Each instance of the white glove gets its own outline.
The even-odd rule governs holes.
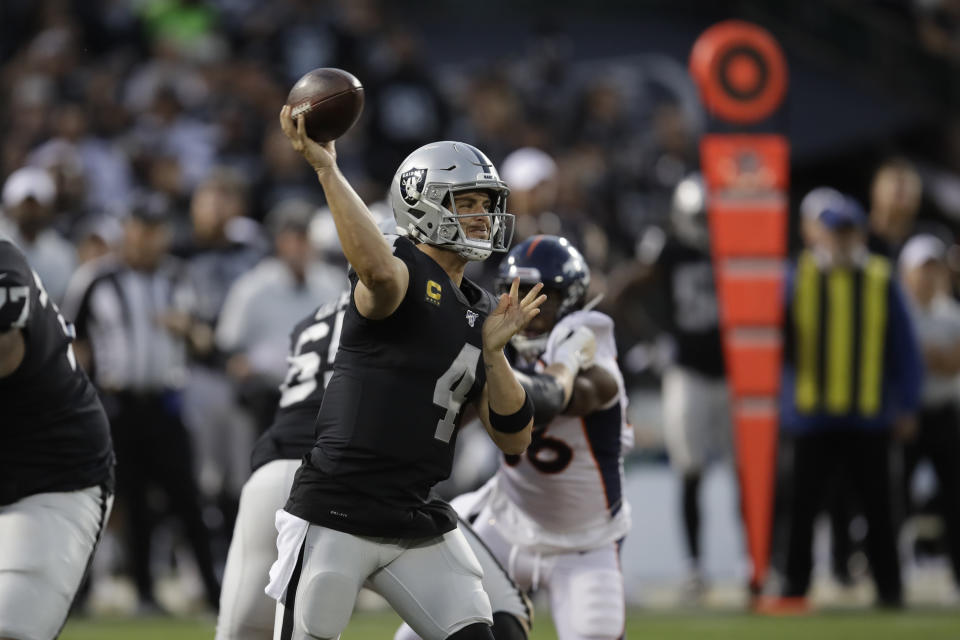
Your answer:
[[[567,367],[569,371],[575,374],[580,370],[589,368],[593,365],[597,348],[596,339],[593,331],[584,326],[580,326],[572,332],[554,348],[552,363],[560,363]]]

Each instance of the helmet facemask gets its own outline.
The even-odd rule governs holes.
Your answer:
[[[479,188],[473,185],[468,186],[439,184],[427,184],[417,208],[426,212],[415,225],[411,223],[407,229],[417,241],[450,249],[469,261],[485,261],[493,252],[504,252],[508,250],[514,230],[514,216],[504,212],[507,191],[505,186]],[[457,213],[455,198],[458,193],[482,191],[489,194],[492,202],[489,213]],[[461,221],[479,217],[488,217],[488,239],[470,238]]]

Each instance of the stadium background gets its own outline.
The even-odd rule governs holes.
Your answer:
[[[188,204],[193,188],[215,167],[230,166],[245,178],[248,216],[261,223],[276,204],[294,196],[322,206],[322,194],[308,169],[279,147],[276,113],[293,81],[311,67],[338,66],[355,72],[367,89],[367,108],[359,125],[337,146],[345,172],[371,202],[380,198],[395,166],[409,150],[430,139],[465,139],[485,150],[497,164],[520,145],[542,148],[557,159],[558,215],[581,242],[594,270],[595,291],[603,291],[606,275],[632,256],[637,239],[650,225],[665,225],[671,188],[697,164],[696,142],[706,120],[685,67],[689,49],[699,33],[718,20],[738,16],[769,28],[786,50],[791,73],[785,123],[791,146],[791,213],[808,188],[827,183],[867,201],[870,177],[879,162],[893,155],[907,155],[925,178],[921,220],[954,238],[960,211],[960,7],[950,0],[810,1],[801,3],[660,1],[579,3],[489,0],[485,3],[333,1],[177,0],[5,0],[0,10],[0,179],[27,163],[46,167],[58,178],[57,231],[77,243],[94,228],[111,242],[111,229],[145,189],[164,192],[175,206],[180,239],[189,236]],[[625,547],[624,568],[636,624],[642,625],[647,610],[673,607],[683,568],[675,482],[665,464],[659,415],[657,338],[666,312],[658,283],[641,290],[631,309],[641,310],[621,332],[621,360],[630,383],[639,446],[628,459],[628,497],[634,505],[634,530]],[[709,573],[718,586],[710,605],[729,612],[741,606],[745,570],[731,473],[723,466],[712,472],[706,488],[705,556]],[[95,618],[124,612],[123,582],[103,560],[106,574],[91,596],[92,620],[68,624],[64,638],[111,637]],[[180,570],[162,577],[170,602],[189,613],[196,590],[187,559],[179,558]],[[949,576],[933,568],[913,590],[920,605],[936,608],[948,602]],[[960,621],[939,612],[900,618],[912,630],[958,629]],[[135,621],[119,637],[145,637],[151,622]],[[840,618],[819,618],[816,634],[844,628]],[[880,622],[875,637],[901,637],[897,626]],[[861,590],[840,603],[860,608],[870,597]],[[681,633],[682,620],[667,617],[661,634]],[[819,601],[836,604],[836,593],[824,582]],[[706,618],[714,631],[741,618]],[[765,620],[768,633],[785,627]]]

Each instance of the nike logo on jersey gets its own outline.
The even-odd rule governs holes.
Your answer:
[[[470,327],[475,327],[475,322],[478,317],[477,313],[467,309],[466,314],[466,319]]]

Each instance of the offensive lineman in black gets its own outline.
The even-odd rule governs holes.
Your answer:
[[[366,584],[385,597],[394,609],[426,640],[490,638],[491,606],[481,584],[482,569],[456,526],[456,517],[449,505],[428,495],[433,484],[448,476],[464,402],[476,402],[479,415],[495,443],[508,454],[522,453],[530,442],[533,417],[532,404],[508,364],[502,347],[537,314],[544,299],[537,285],[520,301],[517,281],[499,301],[462,276],[467,263],[507,249],[511,216],[503,212],[508,191],[485,155],[463,143],[439,142],[418,149],[402,163],[390,187],[390,200],[397,223],[409,236],[384,239],[368,210],[339,171],[333,142],[320,145],[305,136],[302,116],[295,123],[287,106],[281,112],[281,125],[293,145],[315,169],[333,215],[345,255],[352,266],[352,297],[344,319],[334,371],[317,420],[318,441],[297,473],[287,506],[277,514],[279,554],[266,592],[279,601],[277,638],[337,638],[349,621],[359,588]]]
[[[56,637],[62,627],[112,506],[114,456],[107,419],[92,384],[77,363],[72,349],[73,327],[67,323],[18,248],[0,236],[0,404],[5,412],[0,427],[0,638],[50,639]]]
[[[310,451],[315,441],[314,423],[336,360],[341,329],[351,294],[347,291],[336,300],[323,304],[297,324],[291,333],[287,376],[280,388],[281,395],[273,422],[257,441],[252,454],[252,474],[243,487],[239,510],[223,577],[216,640],[268,640],[273,637],[275,604],[264,592],[269,568],[276,556],[276,531],[269,515],[282,508],[289,494],[294,475],[304,454]],[[461,520],[458,525],[483,568],[483,584],[493,611],[493,633],[496,640],[526,640],[532,616],[526,598],[468,524]]]

